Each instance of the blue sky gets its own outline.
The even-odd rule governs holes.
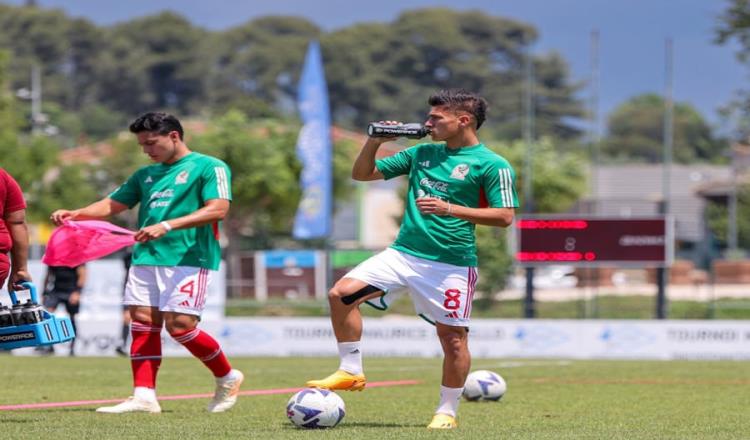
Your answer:
[[[117,1],[87,0],[36,0],[40,6],[61,8],[74,16],[86,17],[99,24],[109,24],[167,9],[180,13],[196,24],[211,29],[224,29],[263,15],[295,15],[305,17],[328,31],[363,21],[392,21],[404,10],[438,6],[462,10],[477,9],[492,15],[517,19],[534,25],[542,36],[536,49],[540,52],[558,51],[569,63],[573,80],[585,81],[590,75],[590,35],[593,28],[600,31],[600,108],[603,120],[613,108],[634,95],[649,92],[662,93],[664,86],[664,41],[668,36],[674,40],[674,95],[676,100],[694,105],[711,123],[718,124],[716,110],[730,100],[734,90],[750,87],[748,71],[734,59],[737,45],[719,46],[712,44],[717,17],[727,6],[725,0],[463,0],[459,2],[438,0],[384,0],[371,2],[335,0],[283,0],[261,1],[225,0],[139,0]],[[5,3],[22,4],[24,0],[4,0]],[[587,99],[589,92],[585,89],[580,97]]]

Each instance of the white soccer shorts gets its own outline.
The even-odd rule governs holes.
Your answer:
[[[155,307],[164,312],[173,312],[200,316],[205,306],[207,290],[212,278],[213,271],[204,268],[181,266],[172,267],[164,266],[131,266],[128,275],[123,304],[140,306]]]
[[[366,301],[371,306],[385,311],[392,302],[408,290],[410,292],[416,313],[421,317],[431,323],[439,322],[451,326],[469,326],[471,307],[478,275],[476,267],[463,267],[419,258],[388,247],[387,249],[363,262],[346,274],[345,277],[357,279],[379,288],[385,292],[381,297]]]

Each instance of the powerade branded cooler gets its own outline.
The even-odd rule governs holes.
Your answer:
[[[30,291],[30,298],[25,304],[21,304],[17,298],[15,292],[9,290],[12,308],[0,307],[0,349],[7,350],[24,347],[56,344],[72,340],[76,336],[69,317],[60,318],[47,312],[38,302],[36,287],[32,283],[26,282],[21,284]]]

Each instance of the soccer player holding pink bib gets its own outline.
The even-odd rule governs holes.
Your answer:
[[[231,174],[226,164],[213,157],[190,151],[183,139],[183,128],[176,117],[164,113],[147,113],[135,120],[129,127],[146,154],[156,163],[139,169],[126,182],[107,197],[81,209],[55,211],[50,218],[59,226],[66,220],[84,220],[103,219],[140,204],[138,218],[140,230],[133,236],[136,240],[123,303],[130,308],[132,341],[130,353],[134,385],[134,395],[118,405],[96,409],[99,413],[162,412],[155,393],[157,373],[161,362],[161,331],[164,324],[170,335],[204,363],[216,377],[216,391],[207,408],[209,412],[224,412],[235,404],[240,386],[244,378],[240,371],[232,368],[217,341],[197,326],[206,301],[207,288],[220,264],[220,250],[218,240],[218,226],[229,210],[231,199]]]
[[[477,261],[474,232],[476,224],[504,227],[511,225],[518,202],[514,185],[515,173],[507,161],[479,142],[477,131],[485,120],[487,104],[482,97],[464,90],[442,90],[429,98],[430,111],[425,125],[431,132],[432,143],[420,144],[383,159],[375,160],[377,149],[387,138],[368,138],[353,166],[352,175],[355,180],[368,181],[407,175],[409,184],[405,212],[398,237],[390,247],[360,264],[336,283],[329,293],[332,326],[337,339],[340,357],[339,369],[325,379],[308,381],[307,386],[337,390],[361,390],[366,386],[361,353],[362,320],[358,306],[364,302],[384,310],[399,292],[408,289],[418,314],[435,325],[444,352],[443,373],[439,404],[428,429],[451,429],[457,427],[456,415],[458,403],[471,365],[467,339],[472,300],[477,280]]]

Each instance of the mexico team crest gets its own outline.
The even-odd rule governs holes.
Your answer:
[[[175,184],[183,184],[187,183],[187,182],[189,175],[188,171],[183,171],[179,173],[175,179]]]
[[[452,171],[450,177],[456,179],[461,180],[465,180],[465,178],[468,174],[469,170],[469,166],[466,164],[458,164]]]

